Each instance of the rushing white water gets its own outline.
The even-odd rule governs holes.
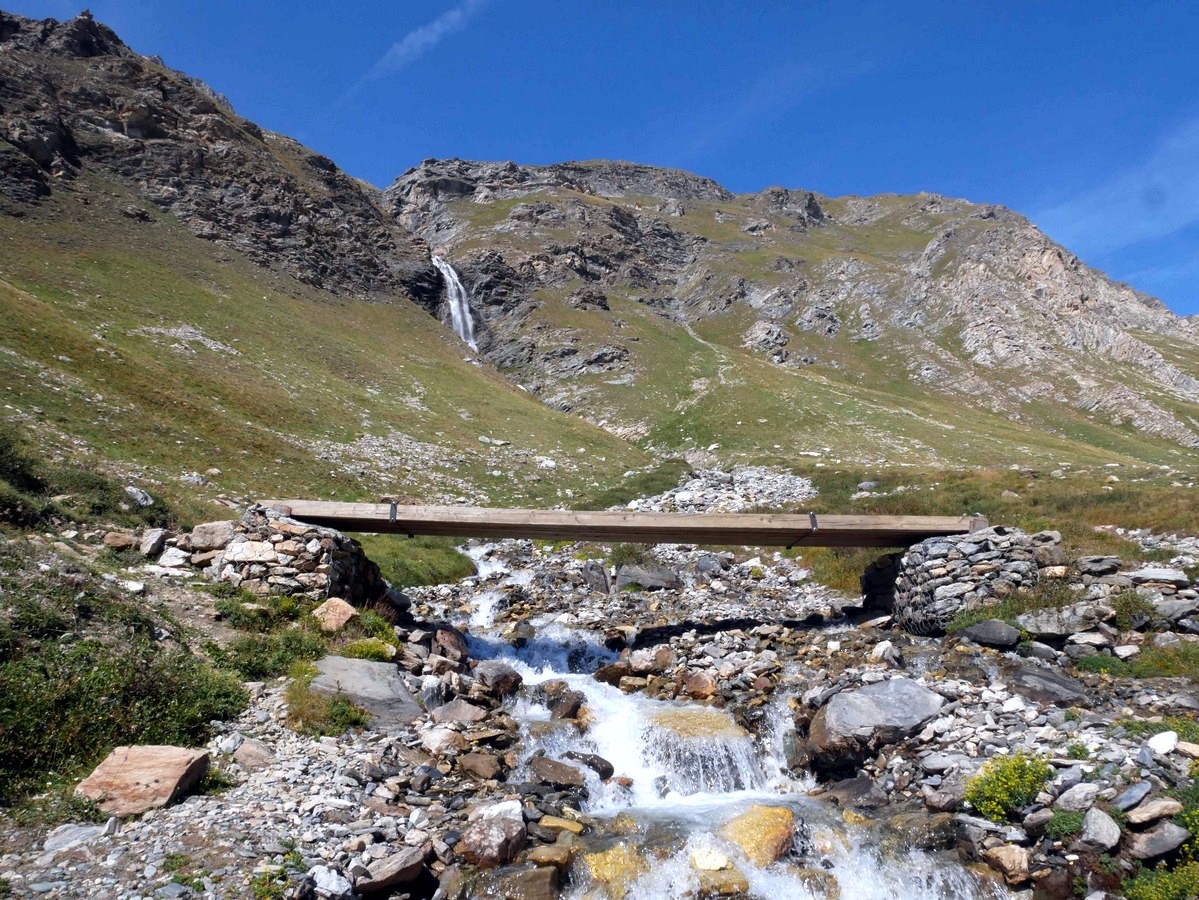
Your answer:
[[[788,698],[779,693],[766,708],[765,724],[757,738],[739,727],[727,711],[690,702],[657,700],[640,693],[627,693],[594,679],[590,673],[618,657],[588,634],[562,626],[548,616],[534,621],[536,636],[519,647],[485,633],[494,618],[496,591],[481,591],[472,600],[470,651],[475,658],[503,659],[523,674],[526,689],[509,710],[522,725],[524,756],[512,778],[530,777],[524,767],[537,752],[558,759],[571,752],[598,755],[613,765],[616,775],[606,782],[585,767],[588,795],[583,811],[601,820],[619,816],[634,825],[634,832],[618,839],[647,864],[631,867],[621,885],[594,883],[583,877],[566,888],[566,898],[636,897],[648,900],[681,900],[701,893],[703,874],[696,867],[697,854],[724,855],[743,876],[751,898],[821,900],[837,895],[860,900],[1002,900],[1010,895],[996,883],[984,883],[948,855],[886,848],[881,835],[869,826],[847,825],[836,808],[806,796],[815,783],[809,775],[794,777],[784,762],[784,738],[792,727]],[[724,824],[753,805],[788,806],[799,821],[793,853],[773,865],[759,868],[719,832]],[[552,717],[545,705],[535,700],[537,685],[557,680],[585,696],[586,729]],[[528,583],[528,570],[505,573],[503,582]],[[490,546],[468,550],[478,565],[489,558]]]
[[[474,326],[469,303],[469,296],[453,267],[439,256],[434,255],[431,260],[445,280],[453,330],[473,350],[478,350],[475,338]]]

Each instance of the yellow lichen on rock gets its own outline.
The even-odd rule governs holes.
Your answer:
[[[585,880],[591,881],[597,890],[590,891],[588,896],[605,897],[614,900],[628,896],[635,881],[648,871],[649,864],[638,848],[629,843],[621,842],[604,851],[587,853],[577,858],[581,863]]]

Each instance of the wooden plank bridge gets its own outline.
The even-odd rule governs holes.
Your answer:
[[[262,500],[262,504],[301,521],[344,531],[489,539],[514,538],[643,543],[673,543],[758,546],[903,547],[930,537],[962,535],[988,526],[987,520],[980,516],[899,516],[733,513],[651,513],[621,510],[597,511],[540,510],[296,500]]]

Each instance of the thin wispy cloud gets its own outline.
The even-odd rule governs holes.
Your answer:
[[[399,71],[436,47],[442,40],[465,27],[489,0],[465,0],[436,18],[412,30],[394,42],[384,54],[363,77],[362,81],[370,81]]]
[[[1033,215],[1033,219],[1045,233],[1083,255],[1100,256],[1139,244],[1164,238],[1199,223],[1199,118],[1165,135],[1146,159],[1076,197]]]

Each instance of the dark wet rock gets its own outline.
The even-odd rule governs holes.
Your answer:
[[[472,671],[472,675],[493,695],[497,697],[505,697],[514,693],[519,688],[523,681],[523,677],[511,666],[498,660],[486,660],[478,663]]]
[[[611,778],[615,771],[614,766],[609,761],[598,755],[573,751],[569,751],[563,754],[563,758],[581,763],[594,771],[603,779]]]
[[[873,779],[859,776],[854,778],[844,779],[829,785],[821,797],[844,807],[870,809],[885,806],[889,801],[887,795]]]
[[[897,814],[889,818],[886,824],[887,831],[898,839],[900,846],[928,850],[947,849],[953,845],[956,832],[956,821],[953,815],[947,812],[933,813],[920,811]]]
[[[529,762],[529,767],[539,780],[556,788],[561,789],[579,788],[585,785],[586,781],[585,775],[579,768],[548,757],[536,757]]]
[[[480,895],[505,900],[556,900],[560,895],[558,868],[550,866],[535,866],[495,875],[483,888]]]
[[[1084,685],[1079,681],[1063,674],[1030,664],[1021,667],[1010,678],[1012,690],[1029,699],[1041,703],[1047,703],[1068,707],[1085,700],[1086,695]]]
[[[958,632],[959,637],[986,646],[1004,649],[1013,648],[1020,640],[1020,633],[1018,629],[1000,620],[994,619],[989,619],[968,627]]]

